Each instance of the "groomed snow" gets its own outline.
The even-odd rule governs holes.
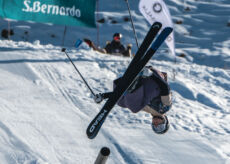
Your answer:
[[[177,164],[191,163],[230,164],[230,158],[230,91],[230,39],[228,23],[230,19],[229,15],[230,7],[228,0],[215,1],[193,0],[171,0],[165,1],[168,5],[174,21],[183,20],[183,24],[175,24],[176,51],[179,56],[182,52],[187,56],[183,58],[177,57],[177,63],[174,63],[174,58],[168,53],[165,45],[158,51],[149,64],[163,71],[168,72],[169,81],[173,94],[173,109],[167,114],[172,126],[166,135],[155,135],[150,128],[151,117],[143,112],[136,114],[131,113],[128,109],[123,109],[117,106],[112,110],[97,137],[93,140],[89,140],[85,133],[87,126],[104,104],[94,104],[92,96],[61,49],[63,26],[58,26],[27,22],[11,21],[11,27],[16,31],[11,41],[0,39],[0,154],[0,163],[15,164],[64,164],[93,163],[100,149],[105,146],[110,148],[111,154],[107,163],[112,164],[166,164],[170,163]],[[92,88],[95,93],[111,91],[113,79],[121,76],[132,59],[106,55],[87,49],[74,49],[73,44],[76,39],[86,37],[96,41],[96,29],[73,27],[68,27],[65,42],[65,47],[75,64]],[[136,51],[131,25],[123,22],[123,17],[129,15],[124,1],[114,4],[108,3],[103,0],[100,4],[100,17],[106,18],[106,24],[100,25],[101,47],[106,40],[110,40],[114,32],[122,32],[124,36],[123,43],[133,43],[133,52]],[[137,9],[138,0],[134,0],[131,6],[140,43],[148,30],[149,26]],[[0,19],[0,30],[7,27],[7,20]],[[121,21],[117,24],[110,24],[111,18]],[[24,30],[29,30],[29,35],[26,41]],[[190,11],[182,10],[186,7],[190,7]],[[55,33],[55,37],[50,36]]]

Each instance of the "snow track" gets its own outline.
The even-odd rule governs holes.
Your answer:
[[[77,90],[72,88],[67,88],[69,87],[64,84],[61,84],[64,82],[65,84],[66,80],[57,70],[58,68],[54,66],[51,66],[54,64],[42,64],[44,65],[40,65],[38,69],[40,74],[46,82],[48,80],[49,85],[51,86],[50,90],[54,91],[54,95],[58,96],[60,95],[56,93],[58,92],[65,98],[66,102],[66,104],[68,104],[74,109],[72,110],[77,110],[76,112],[78,113],[79,112],[85,117],[87,116],[86,113],[82,112],[85,110],[78,110],[84,107],[80,105],[82,104],[76,103],[79,101],[77,95]],[[65,64],[64,62],[63,65]],[[56,66],[58,66],[57,64]]]

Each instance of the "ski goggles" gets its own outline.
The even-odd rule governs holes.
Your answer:
[[[166,120],[162,117],[158,116],[154,116],[154,118],[158,118],[162,120],[164,120],[164,122],[160,124],[156,125],[155,126],[152,122],[152,128],[154,131],[155,132],[160,134],[161,133],[165,131],[167,125]]]
[[[119,36],[115,36],[114,39],[116,41],[120,41],[121,38]]]

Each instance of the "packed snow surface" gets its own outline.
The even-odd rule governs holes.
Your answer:
[[[15,33],[9,41],[1,38],[0,43],[0,155],[0,164],[62,164],[93,163],[102,147],[106,146],[112,151],[107,163],[112,164],[191,164],[230,164],[230,50],[230,0],[165,0],[170,10],[174,22],[177,60],[169,53],[165,45],[160,48],[148,64],[160,70],[168,73],[168,79],[173,95],[173,108],[168,114],[171,125],[169,132],[164,135],[155,135],[150,128],[151,116],[143,112],[133,114],[127,109],[123,109],[117,106],[110,113],[97,137],[92,140],[88,139],[85,132],[88,125],[102,107],[104,102],[100,104],[95,104],[92,96],[87,88],[64,53],[61,52],[64,26],[10,20],[11,26]],[[112,91],[112,81],[123,74],[131,60],[130,58],[101,54],[88,48],[75,49],[73,45],[77,39],[88,38],[97,42],[97,29],[78,27],[67,27],[67,32],[64,43],[68,53],[95,93]],[[105,18],[105,23],[100,25],[100,47],[104,46],[106,41],[111,39],[113,32],[121,32],[124,36],[122,40],[124,44],[133,43],[133,54],[137,50],[130,22],[125,22],[124,18],[129,17],[125,1],[116,2],[109,0],[101,0],[99,4],[99,18]],[[133,0],[130,4],[139,42],[141,43],[150,26],[138,11],[138,0]],[[0,30],[7,28],[7,20],[0,19]],[[116,24],[110,23],[116,19]],[[183,53],[185,57],[180,57]]]

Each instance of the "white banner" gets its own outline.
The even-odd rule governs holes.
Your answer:
[[[165,27],[173,27],[173,25],[170,13],[166,5],[163,0],[140,0],[139,5],[139,9],[142,14],[147,20],[151,25],[155,22],[161,22],[162,24],[162,29]],[[175,54],[175,49],[174,36],[173,31],[168,37],[166,41],[167,46],[168,46],[174,56]]]

